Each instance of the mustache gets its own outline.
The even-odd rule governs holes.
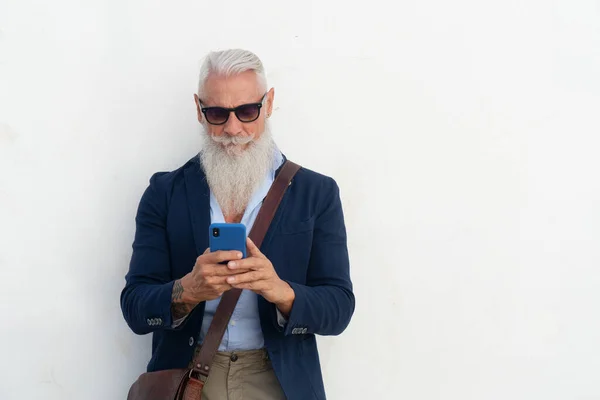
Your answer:
[[[254,141],[254,135],[246,136],[233,136],[226,134],[219,136],[209,135],[212,140],[217,143],[225,145],[231,145],[229,144],[238,145],[244,145]]]

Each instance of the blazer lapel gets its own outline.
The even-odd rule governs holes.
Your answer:
[[[209,247],[208,234],[210,223],[210,196],[209,187],[204,173],[203,173],[197,160],[193,160],[184,172],[187,200],[194,238],[198,257]]]

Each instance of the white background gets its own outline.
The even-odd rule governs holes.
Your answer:
[[[144,369],[150,353],[150,338],[132,335],[122,317],[118,301],[130,257],[136,206],[152,172],[177,168],[197,152],[200,137],[192,98],[201,57],[209,50],[238,47],[254,50],[267,66],[269,83],[276,88],[276,108],[273,118],[276,140],[290,159],[335,178],[342,189],[357,302],[355,317],[344,335],[319,340],[327,392],[330,399],[545,399],[600,399],[600,178],[600,2],[579,0],[429,1],[284,1],[0,0],[0,398],[4,400],[41,399],[124,399],[130,384]]]

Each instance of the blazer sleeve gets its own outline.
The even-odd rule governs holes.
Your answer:
[[[320,211],[316,216],[311,253],[308,269],[306,285],[288,282],[295,292],[295,300],[283,333],[287,335],[292,334],[302,334],[337,335],[344,331],[348,325],[355,309],[355,299],[350,274],[346,231],[338,184],[332,179],[327,177],[320,192],[325,194],[319,207]]]
[[[170,329],[172,323],[171,306],[171,295],[174,282],[171,277],[170,259],[166,228],[167,202],[167,191],[165,187],[164,179],[159,179],[165,173],[156,173],[151,177],[149,186],[145,191],[140,201],[136,217],[136,228],[132,255],[126,279],[126,284],[121,293],[121,307],[125,320],[133,332],[140,335],[163,329]]]

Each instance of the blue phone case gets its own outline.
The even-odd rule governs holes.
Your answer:
[[[210,225],[209,232],[210,251],[213,252],[220,250],[237,250],[242,252],[244,258],[246,258],[246,228],[244,224],[226,223],[214,223]]]

